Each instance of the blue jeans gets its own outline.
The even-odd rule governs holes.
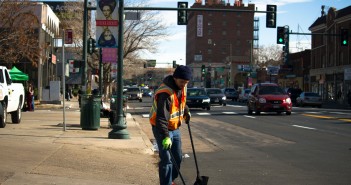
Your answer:
[[[172,162],[171,157],[168,151],[163,149],[162,142],[163,139],[157,130],[155,126],[152,126],[152,130],[155,138],[156,139],[159,151],[160,162],[159,163],[159,173],[160,185],[171,185],[173,180],[178,177],[178,173]],[[173,155],[177,164],[177,165],[180,170],[180,164],[182,159],[181,138],[181,134],[179,130],[179,129],[173,131],[169,131],[170,139],[171,137],[172,145],[170,151]]]

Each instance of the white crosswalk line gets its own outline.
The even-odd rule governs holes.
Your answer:
[[[212,115],[209,113],[195,113],[198,115]]]
[[[239,113],[233,112],[221,112],[224,114],[237,114]]]
[[[255,119],[257,117],[252,116],[244,115],[244,117],[251,118]]]
[[[227,103],[227,106],[232,107],[245,107],[247,106],[237,105],[228,105]]]
[[[145,118],[149,118],[149,114],[142,114],[142,117]]]

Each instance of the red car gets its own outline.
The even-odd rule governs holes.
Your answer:
[[[261,113],[262,112],[277,112],[277,114],[281,114],[283,112],[287,113],[285,114],[287,115],[291,115],[292,109],[292,102],[289,96],[281,87],[274,83],[260,83],[256,84],[252,87],[251,92],[248,98],[248,104],[247,102],[248,110],[248,114],[251,115],[254,111],[257,115]]]

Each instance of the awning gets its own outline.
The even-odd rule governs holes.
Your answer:
[[[28,81],[29,78],[27,74],[24,73],[15,67],[14,67],[9,71],[11,79],[14,81]]]

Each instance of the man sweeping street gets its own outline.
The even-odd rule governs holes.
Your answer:
[[[152,130],[158,146],[160,159],[159,166],[159,173],[160,185],[172,185],[174,180],[179,176],[177,168],[180,168],[182,158],[181,139],[181,134],[179,128],[185,119],[188,124],[190,120],[190,113],[188,108],[186,105],[186,95],[187,85],[192,77],[192,72],[189,67],[181,65],[176,68],[173,74],[166,77],[161,85],[155,92],[153,104],[150,113],[150,122],[152,126]],[[170,152],[172,153],[176,164],[172,163]]]

